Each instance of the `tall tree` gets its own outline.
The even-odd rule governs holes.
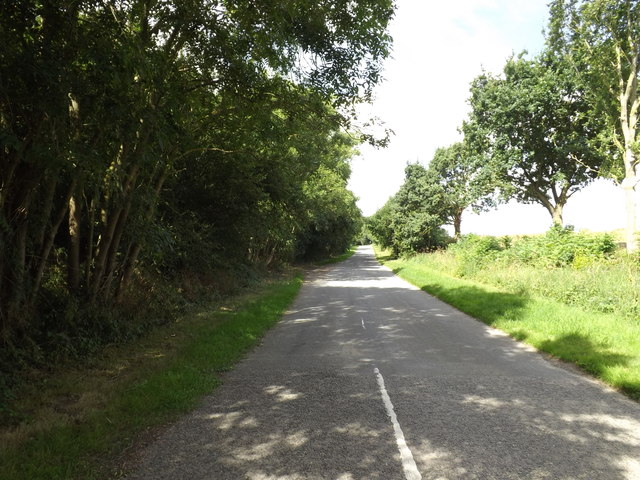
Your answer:
[[[460,239],[462,217],[464,210],[469,207],[479,210],[485,208],[492,203],[491,197],[495,189],[492,175],[490,170],[484,167],[483,159],[473,153],[464,141],[452,144],[451,146],[437,149],[428,167],[428,171],[432,174],[434,181],[442,186],[448,221],[453,225],[456,239]]]
[[[446,239],[446,234],[441,227],[446,223],[447,209],[444,190],[433,175],[422,164],[417,163],[408,165],[405,169],[405,181],[396,194],[377,212],[368,221],[370,230],[379,244],[386,248],[391,247],[395,255],[407,254],[432,250],[444,246]]]
[[[300,132],[279,127],[286,123],[295,125],[292,113],[283,118],[268,98],[288,98],[303,114],[314,115],[313,106],[326,102],[346,108],[367,99],[380,76],[381,62],[388,54],[391,40],[385,29],[394,12],[393,0],[364,0],[359,2],[240,0],[82,0],[67,2],[48,0],[17,0],[0,3],[0,330],[5,336],[28,322],[55,250],[68,260],[68,292],[93,302],[109,302],[121,295],[142,248],[145,232],[153,230],[163,187],[188,160],[213,152],[224,153],[224,139],[235,134],[224,122],[231,119],[231,126],[249,125],[256,116],[263,130],[236,129],[248,137],[245,145],[233,144],[246,160],[247,184],[257,186],[253,225],[263,216],[287,218],[290,205],[285,202],[317,167],[306,155],[311,149],[288,141]],[[261,98],[256,106],[225,100],[234,97]],[[335,115],[333,125],[348,125],[348,114]],[[318,98],[305,105],[298,87]],[[296,165],[295,149],[305,152],[305,162]],[[220,131],[222,135],[206,135],[205,131]],[[220,165],[209,164],[208,173]]]
[[[555,224],[563,224],[563,209],[569,198],[596,177],[601,160],[589,143],[597,134],[597,129],[588,114],[589,107],[573,73],[564,62],[558,62],[547,54],[536,59],[512,58],[505,65],[503,78],[483,73],[472,82],[470,103],[473,111],[462,129],[477,153],[486,156],[488,168],[492,170],[505,200],[512,198],[525,203],[537,203],[545,207]]]
[[[394,240],[394,234],[393,221],[395,214],[396,205],[394,197],[390,197],[385,204],[372,215],[366,219],[366,225],[375,243],[386,249],[391,248],[395,256],[400,255]]]
[[[616,153],[610,156],[610,161],[603,163],[602,172],[619,182],[625,193],[627,221],[626,234],[627,249],[631,252],[637,249],[635,192],[639,181],[638,172],[640,161],[639,135],[640,99],[639,83],[640,71],[640,3],[632,0],[553,0],[550,5],[549,45],[556,53],[571,62],[584,84],[593,109],[592,115],[606,122],[600,137],[602,149],[608,153],[613,149]]]

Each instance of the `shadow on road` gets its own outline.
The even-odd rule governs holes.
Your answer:
[[[537,480],[542,479],[640,479],[640,406],[579,376],[553,366],[522,345],[403,282],[360,251],[343,264],[313,273],[292,309],[262,345],[225,378],[225,384],[197,410],[177,424],[147,450],[141,470],[127,478],[140,479],[360,480],[404,480],[394,433],[381,400],[373,368],[380,368],[405,436],[424,480],[449,479]],[[521,298],[497,293],[486,301],[496,304],[494,314],[517,316],[524,305]],[[559,347],[568,342],[588,353],[604,348],[577,337],[556,339]],[[453,293],[474,297],[473,287],[465,287]],[[626,358],[611,356],[610,363],[625,362]]]

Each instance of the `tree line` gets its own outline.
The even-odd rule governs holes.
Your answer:
[[[627,0],[555,0],[550,3],[549,21],[543,51],[531,59],[524,53],[508,59],[500,76],[484,71],[471,82],[469,101],[471,112],[460,128],[464,140],[449,147],[439,149],[427,168],[419,164],[407,165],[403,187],[367,222],[370,232],[381,245],[399,254],[433,249],[446,244],[446,236],[441,226],[454,225],[455,236],[459,237],[462,212],[469,207],[480,210],[514,199],[520,202],[539,204],[547,210],[554,225],[563,225],[563,208],[572,195],[600,176],[612,179],[625,191],[625,206],[611,205],[611,209],[626,209],[626,245],[629,252],[637,250],[635,193],[638,184],[640,99],[638,82],[640,78],[640,3]]]
[[[86,321],[87,310],[122,304],[136,282],[144,284],[145,270],[169,277],[184,269],[206,274],[223,270],[264,267],[301,258],[337,253],[349,245],[362,220],[353,195],[346,188],[350,158],[361,141],[377,141],[358,129],[354,114],[356,104],[369,100],[392,42],[386,30],[395,9],[392,0],[281,0],[7,0],[0,3],[0,333],[4,352],[17,345],[55,343],[55,332],[72,338],[78,324],[94,321],[93,330],[107,328],[97,320]]]

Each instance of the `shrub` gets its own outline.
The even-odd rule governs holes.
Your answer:
[[[572,227],[564,227],[554,226],[545,234],[540,236],[524,237],[505,250],[504,256],[508,262],[515,262],[548,268],[571,266],[578,268],[583,268],[589,265],[595,260],[608,256],[615,251],[616,245],[612,237],[608,234],[595,234],[575,233]]]
[[[471,275],[497,257],[498,253],[502,251],[502,246],[497,238],[489,236],[481,236],[471,234],[463,236],[456,244],[451,245],[450,249],[459,261],[459,265],[457,274],[463,276]]]
[[[569,228],[552,230],[543,235],[515,238],[510,243],[504,239],[467,235],[446,251],[417,257],[414,261],[432,269],[455,276],[464,277],[522,295],[548,298],[590,311],[616,314],[622,317],[637,319],[640,314],[640,254],[629,255],[621,251],[616,252],[616,245],[610,235],[577,233]]]

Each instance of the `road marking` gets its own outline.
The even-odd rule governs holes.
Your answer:
[[[365,329],[366,329],[364,321],[364,319],[361,319],[362,324],[362,328]]]
[[[401,457],[401,460],[406,480],[421,480],[422,477],[418,469],[411,451],[407,445],[405,439],[403,432],[398,422],[393,405],[384,384],[384,380],[377,366],[374,370],[380,390],[380,391],[386,411],[391,420]]]

